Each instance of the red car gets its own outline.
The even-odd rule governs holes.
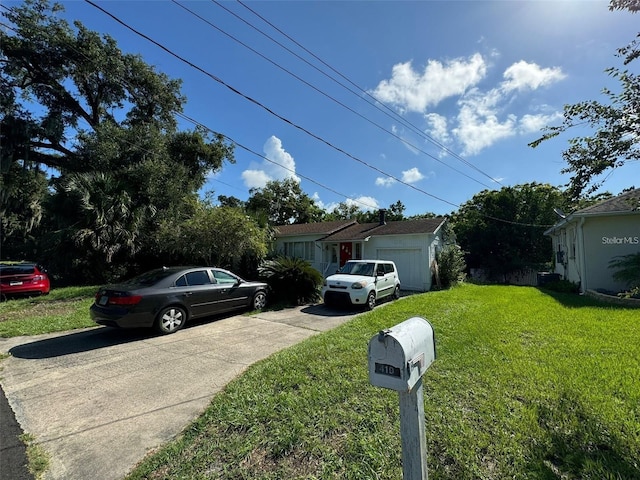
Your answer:
[[[10,264],[0,263],[0,298],[4,299],[9,296],[26,295],[45,295],[49,293],[50,289],[50,281],[46,272],[42,266],[35,263],[24,263]]]

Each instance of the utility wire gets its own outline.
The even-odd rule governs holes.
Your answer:
[[[309,177],[306,176],[274,161],[259,153],[237,142],[227,135],[215,131],[198,121],[187,115],[176,111],[176,115],[216,135],[222,136],[235,145],[248,152],[261,158],[317,185],[339,196],[349,199],[350,197]],[[247,97],[211,74],[194,65],[155,41],[143,34],[139,32],[96,4],[89,0],[84,0],[112,18],[126,28],[141,36],[173,56],[211,77],[233,91],[238,93],[245,98],[258,105],[270,112],[271,111],[249,97]],[[462,206],[440,198],[400,180],[378,169],[330,144],[326,140],[322,139],[281,117],[277,115],[277,117],[299,129],[355,160],[399,182],[433,198],[441,201],[457,208]],[[480,216],[499,222],[518,226],[537,227],[550,227],[553,225],[545,225],[521,223],[498,218],[480,213]],[[377,208],[377,206],[371,205],[356,199],[351,199],[355,202],[370,208]],[[89,60],[84,53],[74,49],[75,51]],[[15,30],[7,25],[2,25],[4,26],[17,33]],[[139,148],[141,148],[131,142],[124,140],[128,143]],[[151,152],[143,148],[141,150],[151,154]],[[128,87],[123,80],[123,86]]]
[[[399,140],[409,147],[428,156],[446,167],[487,188],[492,188],[488,185],[483,183],[461,171],[453,167],[435,156],[423,150],[422,149],[370,119],[348,106],[284,67],[235,37],[212,23],[197,13],[185,6],[175,0],[171,0],[172,2],[226,36],[244,47],[294,78],[340,106],[381,130]]]
[[[237,2],[252,13],[315,59],[352,85],[360,92],[372,100],[370,101],[343,84],[291,50],[224,6],[216,0],[211,0],[216,4],[241,20],[305,63],[318,71],[389,117],[401,123],[442,150],[497,184],[502,185],[499,181],[480,169],[476,166],[429,135],[411,122],[400,115],[391,108],[374,97],[367,90],[360,86],[336,69],[316,55],[268,20],[239,0]],[[384,111],[377,105],[382,105],[386,111]]]
[[[344,198],[350,199],[350,197],[344,194],[339,192],[332,188],[317,181],[310,177],[303,175],[291,168],[285,166],[255,151],[236,141],[227,135],[215,131],[198,121],[182,113],[177,113],[178,116],[216,135],[219,135],[225,138],[232,143],[242,149],[248,152],[290,172],[324,189]],[[351,199],[352,201],[373,209],[379,208],[377,205],[371,205],[356,199]]]
[[[303,175],[298,172],[260,154],[234,140],[229,136],[213,130],[204,124],[181,112],[176,112],[176,115],[201,128],[213,133],[214,135],[223,137],[233,144],[246,151],[306,180],[322,188],[343,198],[348,199],[365,207],[373,209],[379,208],[377,205],[372,205],[357,199],[352,198],[307,176]],[[152,155],[154,153],[126,139],[119,139],[141,151]],[[126,89],[130,88],[125,79],[120,78],[116,81]],[[84,53],[73,47],[70,48],[83,57],[91,63],[91,59],[87,57]],[[235,189],[242,190],[234,186],[215,179],[214,180]],[[16,33],[19,32],[7,25],[2,24]],[[93,128],[83,119],[79,119],[87,123],[88,128]]]
[[[295,123],[266,106],[255,99],[245,94],[229,84],[225,82],[220,78],[198,66],[131,26],[95,3],[91,0],[84,0],[88,3],[104,13],[123,26],[137,35],[152,43],[174,57],[192,67],[228,89],[271,114],[282,121],[303,132],[333,149],[359,163],[381,174],[430,197],[434,199],[454,207],[459,207],[459,205],[439,197],[400,179],[380,169],[353,155],[341,148],[334,145],[330,142]]]

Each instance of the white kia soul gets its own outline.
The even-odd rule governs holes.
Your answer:
[[[340,303],[349,303],[353,305],[363,305],[368,311],[374,308],[377,300],[385,297],[392,296],[397,299],[400,295],[400,282],[394,262],[385,260],[350,260],[335,274],[326,278],[323,285],[322,294],[325,304],[329,306]]]

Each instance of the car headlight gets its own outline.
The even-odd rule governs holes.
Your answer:
[[[361,289],[366,287],[367,283],[366,281],[360,281],[352,284],[351,287],[353,289]]]

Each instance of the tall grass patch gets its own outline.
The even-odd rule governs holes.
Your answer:
[[[565,479],[640,478],[640,385],[637,380],[640,369],[640,321],[636,310],[601,305],[583,297],[544,293],[534,288],[464,285],[451,290],[417,295],[384,305],[326,334],[321,334],[255,365],[214,398],[207,411],[175,440],[142,462],[129,478],[312,479],[401,479],[398,393],[370,386],[367,377],[367,346],[370,338],[380,330],[417,315],[428,319],[435,328],[438,358],[424,376],[424,396],[430,479]]]
[[[93,302],[97,287],[93,286],[86,287],[70,287],[55,289],[45,296],[15,299],[11,299],[0,303],[0,336],[4,338],[25,335],[34,335],[94,326],[89,316],[89,308]]]

